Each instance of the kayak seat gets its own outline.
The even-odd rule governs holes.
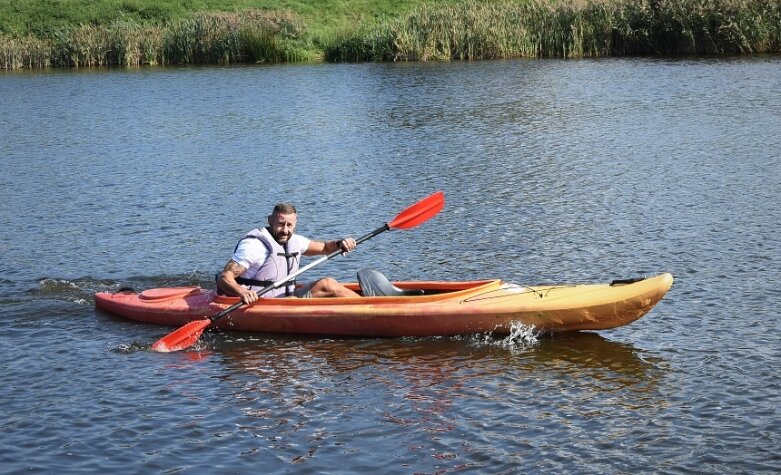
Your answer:
[[[424,293],[422,289],[402,289],[394,286],[381,272],[368,268],[357,271],[357,277],[363,296],[367,297],[376,296],[404,296],[421,295]]]

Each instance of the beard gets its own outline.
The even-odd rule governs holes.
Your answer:
[[[283,232],[275,232],[271,234],[273,235],[272,236],[278,244],[284,244],[288,242],[293,233],[287,234]]]

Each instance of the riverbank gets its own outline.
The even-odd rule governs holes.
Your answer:
[[[410,61],[553,57],[568,58],[643,55],[727,55],[781,52],[781,4],[770,0],[595,1],[554,3],[536,0],[520,2],[473,2],[416,4],[400,15],[368,15],[359,17],[354,23],[328,28],[316,23],[317,14],[305,15],[295,11],[246,9],[235,13],[198,12],[168,21],[147,21],[129,15],[106,24],[61,25],[38,32],[0,34],[0,69],[191,64],[266,63],[312,61]]]

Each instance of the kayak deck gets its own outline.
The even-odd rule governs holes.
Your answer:
[[[398,288],[423,290],[422,295],[307,299],[263,298],[250,305],[240,307],[214,324],[219,328],[261,332],[389,337],[406,336],[438,336],[490,332],[497,334],[509,334],[513,323],[532,325],[539,331],[549,332],[608,329],[628,324],[646,314],[668,291],[674,281],[669,273],[629,283],[535,286],[523,287],[497,280],[457,282],[419,281],[393,282]],[[218,296],[214,291],[195,287],[177,287],[146,290],[140,293],[99,293],[95,295],[96,307],[136,321],[176,327],[215,314],[238,302],[236,297]],[[360,293],[360,285],[351,282],[348,287]]]

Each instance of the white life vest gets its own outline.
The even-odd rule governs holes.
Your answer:
[[[256,291],[260,290],[298,271],[301,257],[308,247],[308,240],[295,239],[295,233],[285,245],[280,245],[273,237],[267,228],[259,229],[255,228],[237,243],[234,253],[238,248],[239,244],[246,239],[259,239],[268,251],[268,257],[254,274],[250,275],[250,269],[236,279],[238,283]],[[263,295],[265,297],[290,296],[295,289],[295,279],[278,288],[274,289]]]

